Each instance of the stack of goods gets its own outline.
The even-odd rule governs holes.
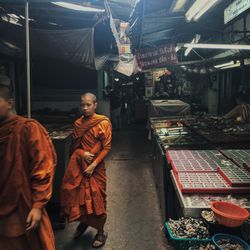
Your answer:
[[[245,241],[240,238],[234,236],[230,234],[217,234],[212,237],[213,243],[216,247],[216,249],[225,250],[249,250],[250,248],[250,246]]]
[[[213,143],[232,143],[242,141],[242,142],[249,141],[250,137],[248,135],[250,134],[249,130],[244,128],[244,127],[237,124],[232,120],[224,119],[219,118],[221,117],[214,117],[209,116],[205,117],[200,117],[196,122],[190,121],[185,121],[185,125],[186,125],[204,137],[209,141]],[[243,135],[245,136],[240,136]]]
[[[210,243],[206,244],[202,244],[198,246],[194,246],[189,248],[189,250],[215,250],[216,249],[215,245],[214,245]]]
[[[188,238],[207,239],[209,236],[209,232],[206,226],[203,222],[202,220],[194,218],[181,218],[178,220],[170,220],[168,224],[174,237],[179,238]]]
[[[204,222],[200,219],[189,217],[191,218],[181,218],[178,220],[172,220],[170,219],[166,224],[166,228],[171,241],[176,249],[184,250],[191,249],[197,249],[210,250],[209,246],[211,245],[211,241],[208,229]],[[195,247],[196,248],[191,248],[191,247]],[[206,246],[209,248],[205,248]],[[203,248],[199,248],[199,247],[203,247]]]
[[[217,244],[221,249],[230,250],[245,250],[245,248],[241,245],[240,244],[233,241],[229,239],[222,239],[218,241]]]
[[[179,187],[183,193],[250,193],[250,174],[248,170],[239,167],[229,159],[228,159],[217,150],[168,150],[166,153],[167,158],[175,174]]]

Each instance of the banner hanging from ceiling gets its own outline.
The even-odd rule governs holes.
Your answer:
[[[139,51],[139,52],[136,57],[137,57],[138,64],[141,69],[144,70],[155,68],[158,68],[170,65],[178,64],[178,60],[175,48],[176,47],[172,44],[167,44],[169,45],[159,46],[158,47],[151,49],[147,49]]]

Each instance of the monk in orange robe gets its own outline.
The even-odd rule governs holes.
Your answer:
[[[52,183],[56,161],[56,155],[51,141],[46,131],[37,121],[24,118],[13,114],[13,102],[11,90],[5,86],[0,86],[0,249],[7,250],[55,250],[54,237],[51,225],[45,207],[51,196],[52,190]]]
[[[111,149],[112,131],[111,123],[107,117],[95,113],[97,105],[96,96],[90,93],[87,93],[81,97],[81,104],[83,116],[75,122],[74,126],[72,147],[71,148],[71,158],[62,183],[61,198],[62,214],[67,218],[69,222],[80,221],[75,233],[74,239],[79,239],[87,229],[90,226],[98,230],[93,243],[93,247],[96,248],[102,247],[105,243],[107,238],[107,234],[104,230],[104,226],[107,217],[106,212],[106,171],[104,161],[105,158]]]

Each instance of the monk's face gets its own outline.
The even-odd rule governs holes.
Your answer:
[[[97,103],[94,100],[92,96],[90,96],[86,95],[81,98],[81,107],[83,115],[86,117],[92,116],[95,112],[97,107]]]
[[[6,119],[9,115],[11,112],[13,108],[13,99],[6,100],[6,99],[0,96],[0,119],[1,121]]]

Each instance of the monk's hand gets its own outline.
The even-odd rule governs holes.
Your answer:
[[[26,231],[33,230],[37,229],[38,228],[42,218],[42,209],[34,208],[32,208],[27,218],[26,223]]]
[[[84,174],[85,176],[90,177],[91,177],[97,165],[94,161],[92,164],[91,164],[85,169]]]
[[[84,157],[87,163],[90,163],[88,164],[92,163],[95,156],[96,155],[89,153],[91,152],[85,152],[84,155]]]

